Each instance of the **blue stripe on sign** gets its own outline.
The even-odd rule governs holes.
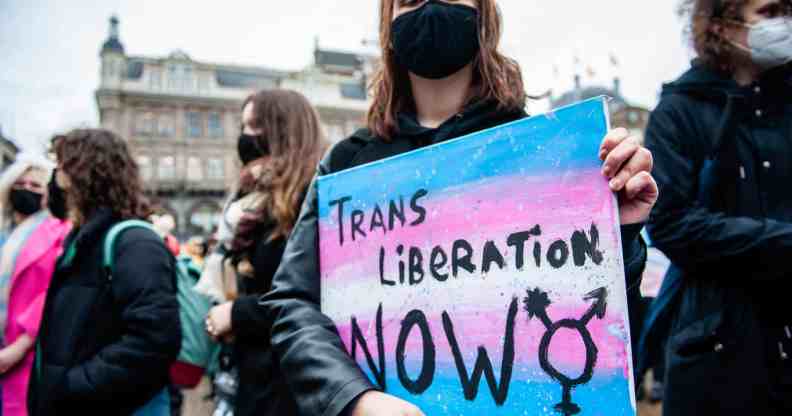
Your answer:
[[[599,145],[607,132],[608,125],[604,99],[600,97],[542,115],[528,118],[397,156],[319,178],[320,217],[325,217],[331,212],[328,202],[348,195],[353,198],[351,206],[364,207],[402,195],[408,198],[419,188],[432,192],[502,176],[514,175],[529,176],[600,167],[598,156]]]

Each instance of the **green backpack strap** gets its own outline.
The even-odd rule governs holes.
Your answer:
[[[109,280],[112,280],[113,258],[116,240],[121,233],[131,228],[144,228],[154,232],[152,224],[141,220],[127,220],[116,224],[110,229],[104,239],[103,260],[103,267]]]

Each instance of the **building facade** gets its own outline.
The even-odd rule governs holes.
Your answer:
[[[236,153],[236,143],[241,123],[241,102],[251,93],[260,89],[277,88],[291,89],[303,93],[317,109],[327,138],[331,141],[338,141],[362,126],[369,103],[365,88],[366,78],[377,57],[339,51],[324,50],[315,46],[313,64],[301,71],[283,71],[271,68],[220,64],[197,61],[182,51],[176,51],[164,57],[134,56],[127,55],[120,40],[118,18],[111,17],[109,35],[101,50],[101,79],[96,98],[101,126],[117,133],[127,140],[138,162],[147,191],[155,203],[176,218],[176,235],[182,238],[210,233],[216,226],[225,196],[233,187],[240,168]]]
[[[15,143],[8,138],[4,136],[0,125],[0,172],[4,171],[8,167],[14,162],[19,151],[19,149]]]
[[[583,100],[600,96],[608,97],[609,110],[611,126],[627,128],[631,134],[643,140],[645,131],[648,123],[650,112],[647,108],[629,103],[621,94],[621,81],[617,76],[613,81],[613,86],[609,88],[601,86],[583,86],[581,82],[580,77],[576,75],[575,77],[573,90],[567,92],[558,97],[551,97],[551,107],[556,108],[568,105]]]

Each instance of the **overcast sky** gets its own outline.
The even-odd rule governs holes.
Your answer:
[[[377,31],[377,0],[303,0],[271,1],[227,0],[216,2],[177,0],[67,0],[0,0],[0,123],[5,134],[24,147],[32,147],[47,140],[53,133],[84,125],[93,126],[99,121],[93,93],[98,84],[100,46],[107,36],[109,17],[115,13],[121,19],[120,32],[127,54],[162,56],[181,48],[195,60],[265,66],[286,69],[300,69],[311,62],[315,35],[323,47],[360,51],[371,50],[362,44],[363,39],[375,40]],[[673,79],[689,66],[690,51],[681,33],[682,23],[676,12],[678,0],[498,0],[505,19],[502,51],[520,61],[530,93],[540,93],[551,88],[559,94],[572,87],[575,55],[581,60],[581,73],[590,66],[596,74],[593,78],[584,75],[584,84],[609,84],[616,71],[622,77],[622,93],[628,101],[650,107],[655,105],[661,84]],[[546,110],[546,103],[536,103],[530,109],[534,112]],[[619,67],[614,69],[608,61],[612,53],[618,58]]]

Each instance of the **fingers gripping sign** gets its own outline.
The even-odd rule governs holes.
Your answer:
[[[653,166],[653,158],[651,152],[642,145],[640,139],[631,135],[625,128],[618,128],[613,130],[604,138],[600,147],[599,158],[603,161],[602,174],[609,179],[609,185],[612,191],[617,193],[620,211],[620,221],[622,225],[634,224],[644,222],[648,217],[658,197],[658,187],[651,174]]]

